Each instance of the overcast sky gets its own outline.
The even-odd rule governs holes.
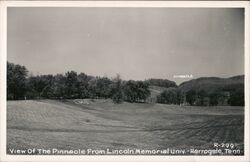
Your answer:
[[[128,79],[143,80],[149,78],[163,78],[175,81],[179,83],[187,79],[179,79],[173,78],[173,75],[187,74],[192,75],[196,78],[204,76],[208,77],[210,76],[227,77],[244,74],[244,9],[209,9],[157,8],[24,8],[13,8],[8,8],[8,51],[7,56],[8,61],[26,66],[33,74],[50,74],[63,73],[70,70],[74,70],[78,72],[83,72],[90,75],[94,75],[114,77],[118,72],[123,79]]]

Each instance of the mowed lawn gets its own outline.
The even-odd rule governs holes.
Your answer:
[[[85,100],[84,103],[80,100],[59,101],[53,100],[29,100],[25,101],[7,101],[7,152],[13,148],[17,149],[40,148],[49,149],[53,148],[62,149],[104,149],[108,148],[113,149],[153,149],[180,148],[212,149],[215,142],[222,143],[235,143],[236,147],[242,150],[244,149],[243,141],[244,141],[244,107],[219,106],[215,107],[199,107],[156,104],[130,103],[115,104],[110,100]]]

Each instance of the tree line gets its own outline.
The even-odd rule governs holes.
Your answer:
[[[236,84],[234,85],[226,86],[220,89],[216,89],[216,90],[209,93],[207,91],[203,90],[196,90],[192,89],[185,92],[178,88],[169,88],[165,90],[159,95],[157,97],[157,101],[158,103],[169,104],[179,104],[177,105],[184,104],[194,106],[212,106],[223,105],[240,106],[244,106],[244,85],[240,84]]]
[[[126,81],[122,80],[119,75],[111,79],[107,77],[96,77],[88,75],[84,73],[77,74],[77,72],[73,71],[69,71],[64,74],[48,75],[39,75],[35,76],[31,75],[28,75],[29,73],[25,66],[18,65],[13,63],[7,62],[7,99],[10,100],[35,99],[39,99],[43,98],[50,99],[66,99],[89,98],[93,99],[102,98],[110,98],[116,103],[121,103],[122,101],[135,102],[145,102],[147,98],[150,94],[149,87],[149,83],[146,81],[136,81],[132,80]]]
[[[244,106],[244,84],[232,84],[214,88],[214,90],[210,92],[205,90],[192,88],[186,91],[176,85],[176,83],[165,79],[150,79],[142,81],[129,80],[127,81],[121,79],[119,75],[113,78],[93,76],[82,73],[77,74],[75,71],[69,71],[64,74],[48,75],[31,75],[25,66],[7,62],[7,99],[10,100],[37,99],[73,99],[86,98],[95,99],[102,98],[106,99],[110,98],[116,103],[120,103],[124,101],[131,102],[146,102],[150,95],[149,86],[154,86],[163,87],[166,89],[156,97],[156,103],[181,105],[184,104],[188,105],[205,106],[228,105],[237,106]]]

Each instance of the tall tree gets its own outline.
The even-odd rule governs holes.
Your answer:
[[[89,85],[88,83],[90,79],[91,78],[84,73],[80,73],[77,77],[78,85],[78,90],[79,98],[88,98],[90,97],[88,87],[89,89]]]
[[[124,86],[124,90],[125,100],[129,102],[136,102],[138,98],[137,95],[137,86],[136,81],[130,80],[126,82]]]
[[[56,76],[55,74],[53,81],[51,89],[52,89],[52,94],[53,92],[52,96],[54,96],[51,98],[58,98],[56,99],[62,98],[60,99],[65,98],[67,97],[65,92],[66,86],[66,78],[65,76],[61,74],[57,74]]]
[[[147,82],[141,81],[137,81],[137,91],[136,89],[137,94],[138,102],[145,102],[146,100],[150,95],[150,90],[147,88],[149,88],[149,84]]]
[[[28,71],[25,66],[22,66],[20,65],[7,62],[7,94],[7,99],[13,99],[15,100],[20,99],[24,99],[27,87],[26,86],[27,80],[26,76],[27,78]]]
[[[78,98],[79,96],[77,92],[78,90],[78,86],[77,73],[75,71],[72,71],[68,72],[65,74],[66,78],[65,84],[66,88],[65,86],[66,90],[65,88],[66,97],[69,98]]]
[[[106,77],[102,77],[104,78],[98,78],[96,85],[96,92],[98,97],[105,98],[110,98],[111,96],[111,89],[112,81]]]
[[[89,80],[88,85],[88,94],[91,99],[94,99],[98,97],[97,94],[96,90],[97,84],[97,78],[95,77],[93,77]]]
[[[117,75],[113,81],[112,90],[112,99],[114,103],[122,103],[123,101],[123,96],[122,85],[122,81],[119,74],[117,74]]]

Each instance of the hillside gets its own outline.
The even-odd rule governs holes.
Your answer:
[[[177,87],[177,84],[173,81],[166,79],[160,79],[152,78],[145,81],[146,82],[150,85],[153,86],[168,88],[171,87]]]
[[[244,75],[239,75],[241,76],[236,76],[228,78],[209,77],[204,77],[196,79],[193,79],[189,81],[183,82],[183,83],[179,85],[178,89],[183,92],[186,92],[191,90],[198,91],[203,90],[207,92],[207,93],[211,93],[217,90],[224,91],[222,90],[229,91],[231,90],[229,89],[235,89],[237,88],[244,89]]]

